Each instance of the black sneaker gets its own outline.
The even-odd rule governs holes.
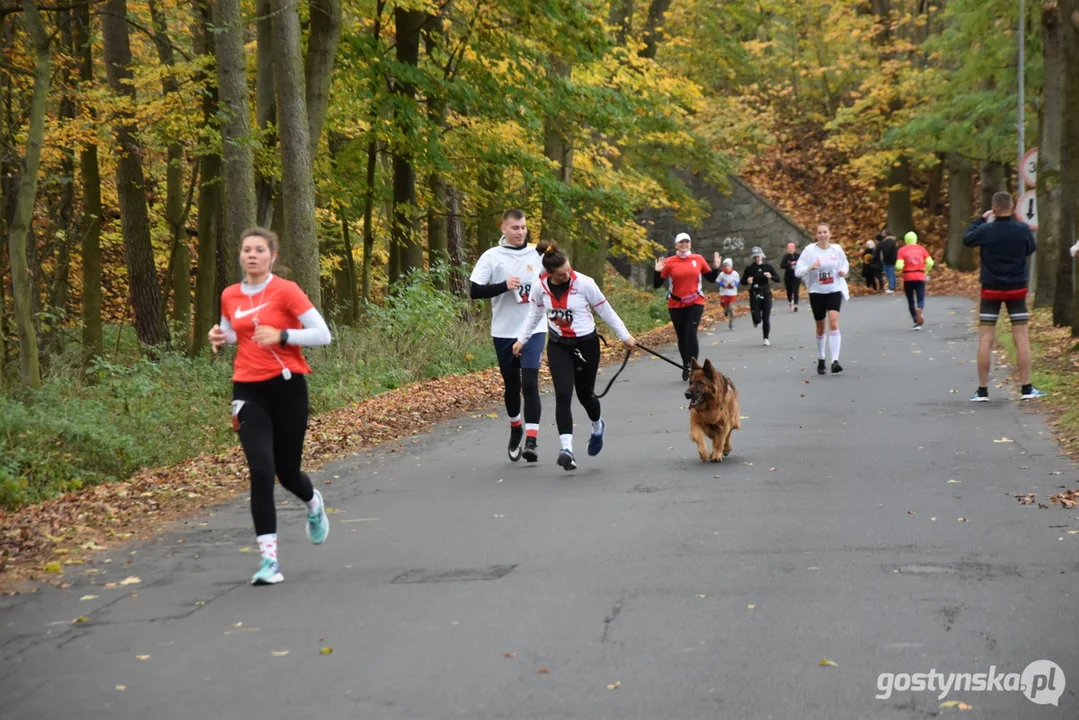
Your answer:
[[[831,372],[834,374],[842,373],[843,369],[837,360],[832,362],[831,368]]]
[[[683,382],[688,381],[690,374],[690,373],[689,369],[684,367],[682,373],[682,380]]]
[[[824,359],[818,359],[817,372],[820,376],[826,374],[826,365]]]
[[[521,456],[528,462],[532,463],[538,461],[537,442],[537,438],[528,435],[525,440],[524,448]]]
[[[559,454],[557,460],[557,464],[567,471],[574,470],[578,467],[577,466],[574,456],[571,450],[566,449],[562,449]]]
[[[521,458],[522,452],[521,444],[524,434],[523,426],[511,426],[511,431],[508,449],[509,458],[512,462],[516,462]]]

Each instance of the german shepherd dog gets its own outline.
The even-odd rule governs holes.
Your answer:
[[[731,435],[734,429],[741,429],[738,393],[733,381],[715,368],[707,358],[702,367],[694,357],[691,361],[689,384],[685,396],[690,402],[690,437],[696,443],[699,456],[702,462],[720,462],[731,453]],[[710,438],[712,443],[711,455],[707,451],[705,437]]]

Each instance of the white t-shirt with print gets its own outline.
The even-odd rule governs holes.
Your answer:
[[[845,278],[839,275],[839,271],[849,272],[849,263],[844,251],[838,244],[831,243],[827,249],[822,250],[815,242],[803,248],[795,269],[795,275],[803,279],[810,294],[825,294],[840,292],[845,299],[849,299],[849,290]],[[818,268],[809,269],[819,259],[821,264]]]
[[[733,270],[730,272],[720,272],[716,281],[720,288],[719,292],[720,296],[737,296],[738,292],[738,284],[740,281],[740,276],[737,271]],[[726,285],[732,285],[732,287],[726,287]]]
[[[499,245],[489,249],[482,254],[472,272],[470,281],[480,285],[496,284],[507,281],[511,277],[519,277],[520,286],[492,298],[491,336],[498,338],[515,338],[530,311],[529,295],[538,280],[542,267],[541,258],[535,249],[535,245],[526,245],[519,248],[510,245],[502,238]],[[536,332],[546,332],[545,326],[541,326]]]
[[[549,331],[561,337],[570,338],[587,336],[596,330],[595,322],[592,313],[593,308],[622,341],[630,337],[629,331],[610,305],[594,280],[587,275],[572,272],[569,287],[560,298],[556,298],[548,286],[549,275],[544,273],[533,287],[531,293],[531,309],[523,326],[519,329],[518,338],[519,342],[526,342],[546,314]]]

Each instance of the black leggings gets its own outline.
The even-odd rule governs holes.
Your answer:
[[[669,315],[676,333],[679,352],[684,366],[688,366],[691,358],[699,357],[698,328],[704,309],[703,305],[697,304],[686,307],[669,309]]]
[[[540,422],[542,404],[539,389],[539,369],[517,368],[501,374],[504,381],[504,400],[508,415],[512,418],[521,414],[522,389],[524,396],[524,423],[529,424],[536,424]]]
[[[554,386],[556,401],[556,424],[560,435],[573,434],[573,426],[571,408],[574,389],[590,420],[594,422],[601,418],[601,407],[599,399],[595,397],[594,390],[600,357],[600,348],[598,336],[593,336],[574,345],[562,344],[551,339],[548,343],[548,364]]]
[[[309,412],[306,376],[296,373],[288,381],[279,376],[269,380],[254,383],[234,382],[233,401],[244,401],[238,413],[239,428],[238,433],[251,473],[251,490],[250,505],[257,535],[276,533],[276,514],[273,496],[275,475],[284,487],[305,503],[310,501],[315,493],[307,475],[300,471],[301,459]]]
[[[801,283],[800,279],[792,273],[789,273],[785,275],[784,281],[788,300],[788,303],[792,303],[798,306]]]
[[[770,290],[762,291],[756,291],[750,288],[750,303],[752,319],[755,325],[763,323],[763,338],[768,340],[770,333],[770,316],[772,308],[773,298],[772,294]]]

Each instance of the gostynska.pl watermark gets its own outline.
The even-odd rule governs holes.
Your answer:
[[[950,692],[1020,692],[1032,702],[1041,705],[1051,704],[1057,706],[1065,687],[1065,677],[1061,668],[1054,662],[1047,660],[1039,660],[1029,664],[1022,673],[1012,673],[998,672],[995,665],[991,665],[987,673],[942,673],[933,668],[927,673],[881,673],[878,677],[876,699],[888,700],[894,692],[938,692],[938,699],[943,700]]]

